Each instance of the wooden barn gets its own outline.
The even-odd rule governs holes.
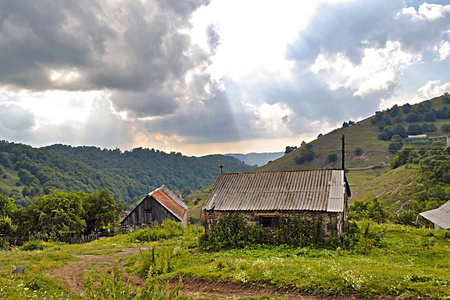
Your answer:
[[[172,192],[168,188],[163,185],[163,186],[151,192],[122,220],[121,225],[124,226],[132,225],[137,226],[154,223],[155,222],[161,223],[168,219],[178,222],[182,222],[183,226],[187,226],[187,205],[182,201]]]
[[[322,216],[322,224],[326,237],[330,237],[332,232],[339,234],[345,232],[348,218],[348,198],[350,194],[350,189],[343,170],[314,170],[310,171],[290,171],[231,174],[221,174],[217,179],[203,208],[205,223],[205,232],[209,234],[211,225],[217,223],[224,214],[239,212],[248,226],[255,225],[261,225],[273,231],[280,227],[280,218],[291,218],[296,216],[311,219]]]

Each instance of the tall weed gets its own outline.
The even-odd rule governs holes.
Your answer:
[[[128,238],[130,242],[144,242],[157,241],[171,238],[177,236],[181,236],[183,233],[182,224],[167,219],[164,223],[160,224],[156,223],[152,227],[144,229],[140,229],[130,233]]]
[[[168,284],[165,287],[164,284],[152,277],[150,277],[146,280],[141,290],[134,288],[131,276],[126,279],[122,276],[122,271],[116,263],[112,271],[106,269],[102,274],[98,283],[94,282],[92,278],[88,275],[85,281],[85,293],[84,295],[86,299],[103,299],[107,300],[118,299],[143,300],[151,299],[156,300],[161,300],[182,299],[179,292],[181,284],[181,279],[178,285],[171,289]]]

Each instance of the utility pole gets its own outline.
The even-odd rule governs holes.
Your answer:
[[[342,167],[341,165],[342,170],[345,170],[345,135],[342,135],[342,149],[341,147],[342,155]]]

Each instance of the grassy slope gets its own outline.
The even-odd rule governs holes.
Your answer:
[[[391,170],[389,165],[393,155],[387,150],[390,142],[378,140],[379,129],[371,123],[373,116],[350,127],[337,129],[311,142],[316,157],[313,161],[299,165],[295,163],[294,158],[300,154],[300,148],[270,163],[255,170],[254,172],[273,171],[303,170],[341,167],[341,137],[345,134],[345,145],[346,149],[345,166],[349,171],[346,175],[352,190],[351,202],[357,200],[366,200],[377,197],[395,212],[404,206],[408,206],[409,197],[407,188],[415,184],[418,179],[417,170],[402,168]],[[405,140],[405,145],[422,146],[430,146],[437,142],[441,144],[445,142],[446,134],[441,130],[442,124],[449,124],[450,120],[441,120],[437,119],[434,123],[438,129],[436,132],[428,133],[429,139],[425,140]],[[450,106],[442,101],[442,97],[438,97],[431,100],[434,109],[438,110],[445,106]],[[328,154],[338,154],[338,161],[334,163],[327,163]],[[364,152],[359,157],[353,153],[356,148],[361,148]],[[402,125],[407,129],[409,123],[403,121]],[[365,170],[355,170],[355,168],[369,168]],[[416,124],[423,124],[426,122],[417,122]]]
[[[16,189],[20,191],[25,187],[22,185],[17,186],[16,183],[21,181],[20,180],[18,175],[18,171],[17,171],[3,167],[2,169],[3,173],[0,176],[0,188],[8,192],[9,192],[13,189]],[[4,175],[6,175],[5,179]]]
[[[352,194],[351,201],[360,200],[366,200],[376,198],[380,201],[393,212],[397,212],[402,209],[410,208],[411,200],[410,189],[418,184],[420,176],[418,169],[409,169],[404,166],[399,167],[399,168],[392,170],[372,179],[364,184],[356,186],[352,189]]]

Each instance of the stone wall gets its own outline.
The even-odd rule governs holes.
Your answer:
[[[344,213],[328,212],[300,211],[250,211],[252,212],[244,211],[238,211],[242,216],[247,227],[251,227],[253,225],[266,225],[265,229],[273,234],[279,227],[272,225],[277,224],[275,220],[271,222],[271,218],[280,220],[282,218],[290,218],[299,217],[306,218],[311,221],[318,218],[320,215],[322,218],[322,226],[325,234],[325,238],[329,238],[333,232],[339,234],[343,233],[344,229],[345,217]],[[212,224],[217,224],[220,220],[222,218],[228,214],[233,212],[211,211],[205,211],[204,216],[205,232],[208,236]],[[271,226],[266,226],[270,224]]]

